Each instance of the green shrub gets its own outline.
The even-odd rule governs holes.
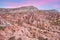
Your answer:
[[[0,30],[2,30],[6,27],[1,27],[0,25]]]
[[[54,25],[60,25],[60,19],[55,19],[57,20],[53,20],[51,23]]]

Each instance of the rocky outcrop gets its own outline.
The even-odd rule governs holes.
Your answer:
[[[28,6],[29,7],[13,8],[13,9],[6,9],[4,13],[0,9],[1,13],[0,13],[0,40],[60,40],[60,12],[57,11],[55,10],[40,10],[32,6]],[[1,25],[3,25],[2,27]],[[7,11],[6,10],[7,10]],[[9,11],[10,10],[10,11]],[[23,10],[23,11],[22,10]],[[7,13],[6,13],[7,12]],[[5,26],[4,25],[5,25]]]

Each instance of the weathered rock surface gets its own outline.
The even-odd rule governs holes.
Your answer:
[[[9,9],[3,9],[5,8],[1,9],[0,10],[0,40],[60,40],[60,12],[59,12],[55,10],[40,10],[32,6],[30,6],[26,7],[17,8]]]

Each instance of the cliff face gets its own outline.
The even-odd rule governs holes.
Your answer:
[[[60,40],[60,13],[58,11],[54,10],[40,10],[32,6],[29,6],[27,7],[16,8],[10,9],[4,9],[4,8],[0,10],[0,40]]]

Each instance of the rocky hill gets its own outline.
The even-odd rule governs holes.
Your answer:
[[[24,6],[26,7],[14,8],[0,8],[0,40],[60,40],[60,12],[59,12],[56,10],[55,9],[51,10],[40,10],[35,7],[31,6]]]

